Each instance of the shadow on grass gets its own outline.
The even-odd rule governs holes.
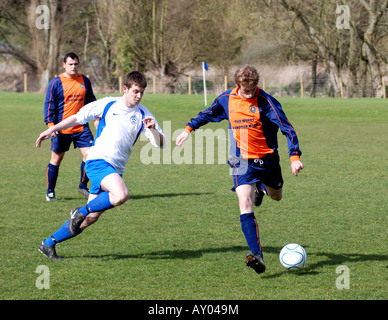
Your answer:
[[[152,198],[156,198],[154,197],[163,198],[175,197],[184,196],[190,196],[209,195],[213,194],[215,193],[201,192],[192,192],[190,193],[164,193],[158,194],[138,195],[130,195],[130,199],[128,200],[134,200]]]
[[[231,246],[233,247],[211,248],[207,248],[195,250],[187,250],[181,249],[169,250],[165,250],[153,252],[136,254],[110,254],[102,255],[84,256],[90,258],[96,258],[106,260],[134,259],[158,260],[173,259],[180,260],[201,258],[205,254],[213,253],[230,252],[243,252],[247,251],[247,246]]]
[[[184,196],[194,196],[211,195],[215,193],[203,192],[190,192],[188,193],[162,193],[158,194],[136,195],[130,195],[129,201],[134,200],[144,199],[153,198],[168,198]],[[78,197],[64,197],[58,198],[58,202],[63,202],[71,200],[81,200],[83,199],[86,204],[86,199],[81,197],[76,196]]]

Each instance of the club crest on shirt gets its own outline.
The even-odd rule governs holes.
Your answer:
[[[83,89],[84,89],[84,85],[82,84],[80,84],[80,88]]]
[[[137,123],[137,119],[136,115],[132,115],[130,118],[130,123],[134,125],[135,124]]]
[[[250,107],[250,111],[253,113],[257,112],[256,111],[256,109],[255,105],[251,105]]]

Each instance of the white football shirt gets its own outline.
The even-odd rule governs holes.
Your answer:
[[[112,165],[119,174],[123,174],[124,170],[132,151],[132,149],[142,131],[154,147],[158,147],[150,129],[144,127],[142,120],[145,117],[151,117],[155,119],[156,129],[162,134],[164,142],[163,146],[166,146],[166,138],[152,113],[144,106],[140,104],[131,109],[123,104],[123,97],[107,97],[90,103],[84,106],[76,115],[78,123],[85,124],[92,120],[101,118],[108,103],[115,101],[110,107],[105,116],[105,125],[99,135],[95,137],[94,144],[88,151],[87,160],[103,159]]]

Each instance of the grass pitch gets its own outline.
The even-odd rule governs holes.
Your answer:
[[[388,100],[370,99],[279,99],[289,119],[298,132],[305,168],[297,178],[291,174],[285,137],[279,135],[279,148],[285,183],[283,199],[279,203],[266,198],[256,211],[267,270],[260,276],[242,263],[248,249],[240,227],[237,198],[230,190],[232,183],[227,164],[190,164],[162,163],[166,153],[161,156],[160,164],[143,164],[140,155],[147,142],[138,141],[123,177],[130,188],[131,198],[127,203],[104,214],[98,223],[88,229],[81,235],[58,245],[57,252],[66,259],[59,262],[51,262],[38,252],[39,243],[59,228],[69,217],[70,209],[83,205],[86,201],[77,192],[81,156],[78,150],[70,149],[62,163],[56,191],[59,201],[52,203],[45,202],[46,181],[45,172],[50,154],[48,140],[39,150],[33,146],[37,137],[45,128],[43,121],[43,95],[0,93],[0,164],[2,175],[0,206],[0,300],[81,299],[154,300],[279,300],[388,299],[387,263],[388,153]],[[169,131],[170,152],[180,155],[171,136],[182,129],[187,121],[203,109],[203,96],[146,95],[142,101]],[[306,267],[302,271],[288,272],[279,264],[278,256],[282,246],[293,241],[304,246],[308,255]],[[40,269],[43,264],[49,272],[49,289],[39,289]],[[227,130],[227,121],[219,124],[210,124],[205,128]]]

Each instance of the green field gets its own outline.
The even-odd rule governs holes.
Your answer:
[[[43,121],[43,95],[31,94],[0,93],[0,164],[2,180],[0,186],[0,300],[76,299],[133,300],[340,300],[386,300],[388,296],[388,214],[388,99],[279,99],[299,136],[305,168],[297,178],[293,176],[289,167],[286,139],[279,135],[281,161],[285,183],[282,201],[278,202],[266,198],[256,211],[267,270],[262,276],[245,266],[243,260],[248,250],[240,225],[237,198],[230,190],[232,183],[227,164],[162,164],[144,164],[139,157],[146,143],[139,140],[128,163],[124,178],[131,192],[130,201],[104,214],[99,222],[80,235],[57,246],[57,253],[66,259],[54,263],[38,252],[39,242],[58,229],[69,216],[70,209],[83,205],[85,201],[77,191],[81,156],[78,150],[68,151],[62,164],[56,190],[58,202],[45,202],[46,182],[45,172],[50,154],[48,141],[44,142],[41,149],[36,149],[34,144],[39,133],[45,129]],[[152,111],[161,125],[170,123],[169,147],[163,157],[176,151],[170,134],[184,127],[186,122],[203,108],[203,96],[150,95],[145,96],[142,103]],[[295,241],[305,247],[308,257],[306,268],[295,272],[286,271],[279,263],[278,256],[282,245]],[[49,289],[37,289],[36,282],[40,274],[36,270],[42,264],[49,269]],[[347,266],[349,273],[349,288],[337,289],[339,266]],[[211,129],[227,128],[227,122],[206,126]]]

